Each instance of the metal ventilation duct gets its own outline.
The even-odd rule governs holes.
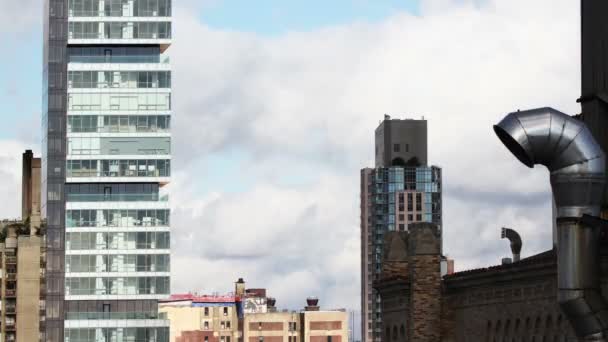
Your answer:
[[[502,228],[501,233],[501,238],[506,238],[510,241],[510,245],[513,257],[513,262],[518,262],[520,259],[520,255],[522,247],[522,241],[520,236],[515,230],[508,228]]]
[[[503,144],[523,163],[529,167],[539,164],[546,166],[550,172],[550,179],[557,209],[558,295],[560,305],[578,336],[590,341],[605,341],[608,336],[608,306],[600,292],[598,243],[599,239],[599,227],[588,220],[582,220],[582,215],[599,216],[602,196],[605,183],[605,155],[584,123],[554,109],[545,107],[526,111],[520,111],[508,114],[494,129]]]

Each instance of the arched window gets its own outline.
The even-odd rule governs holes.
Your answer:
[[[505,335],[508,334],[510,326],[510,319],[507,319],[505,323],[505,326],[504,331]]]
[[[398,340],[398,330],[397,326],[394,326],[393,329],[393,340]]]
[[[551,315],[548,315],[546,319],[546,327],[547,329],[551,329],[553,325],[552,319]]]
[[[535,324],[535,329],[539,329],[541,324],[541,320],[540,316],[537,316]]]
[[[500,330],[501,326],[501,322],[502,321],[498,320],[495,327],[495,331],[498,332]]]
[[[530,317],[527,317],[525,323],[526,321],[525,325],[527,330],[529,330],[531,326],[530,325],[531,321]]]
[[[402,324],[400,328],[400,336],[402,341],[406,340],[405,339],[405,326]]]
[[[520,325],[520,320],[518,317],[515,322],[514,331],[517,332],[519,331]]]

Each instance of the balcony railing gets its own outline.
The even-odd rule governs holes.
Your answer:
[[[136,201],[159,202],[168,202],[168,195],[161,196],[157,194],[67,194],[67,201],[70,202],[123,202]]]
[[[163,319],[159,313],[151,312],[67,312],[66,315],[66,320],[122,320],[145,319]]]
[[[150,55],[134,56],[115,56],[69,56],[68,63],[136,63],[166,64],[170,64],[170,58],[167,56]]]
[[[168,170],[155,170],[151,171],[145,170],[146,171],[130,170],[110,171],[106,171],[90,170],[83,169],[79,170],[67,170],[67,177],[170,177]]]

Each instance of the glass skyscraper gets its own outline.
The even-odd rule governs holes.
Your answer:
[[[376,167],[361,169],[361,280],[362,342],[383,342],[381,300],[379,295],[373,287],[374,282],[381,274],[384,257],[384,242],[386,233],[392,231],[408,231],[408,224],[419,222],[428,222],[436,224],[441,232],[442,222],[442,171],[439,167],[427,165],[427,125],[425,120],[407,120],[391,119],[388,115],[376,130],[375,135]]]
[[[158,315],[158,300],[168,298],[170,291],[170,215],[168,198],[165,190],[171,175],[171,71],[166,51],[171,43],[171,0],[45,0],[43,135],[43,212],[47,220],[45,323],[41,325],[42,340],[71,342],[126,341],[165,342],[169,339],[169,323]]]

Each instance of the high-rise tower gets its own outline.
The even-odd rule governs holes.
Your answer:
[[[378,279],[382,269],[384,234],[390,231],[407,231],[409,223],[422,222],[434,222],[441,228],[441,168],[434,166],[427,166],[427,122],[423,120],[398,120],[386,116],[375,132],[376,167],[361,169],[361,284],[362,340],[366,342],[379,342],[383,340],[382,323],[382,314],[379,296],[373,288],[374,281]]]
[[[171,0],[45,0],[43,133],[42,192],[42,211],[47,220],[46,321],[41,329],[44,341],[168,341],[168,322],[158,318],[157,300],[167,298],[170,293],[169,274],[169,205],[164,190],[170,179],[171,140],[170,133],[171,101],[171,70],[165,52],[171,44]]]

